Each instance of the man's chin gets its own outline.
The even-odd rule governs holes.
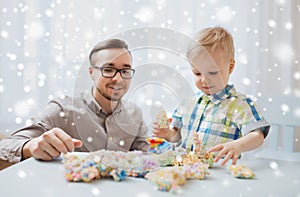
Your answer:
[[[110,98],[110,101],[120,101],[122,99],[120,98]]]
[[[111,95],[108,99],[112,101],[120,101],[123,95],[119,96],[121,95]]]

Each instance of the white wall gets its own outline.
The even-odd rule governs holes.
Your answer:
[[[39,1],[35,0],[11,1],[0,0],[0,100],[0,133],[8,134],[15,129],[24,125],[29,118],[45,107],[50,98],[64,94],[74,94],[74,88],[88,89],[90,83],[87,75],[87,66],[86,61],[91,48],[97,41],[114,36],[126,39],[133,50],[134,64],[138,71],[133,82],[131,90],[127,96],[142,107],[147,121],[149,124],[151,104],[160,101],[170,113],[184,95],[190,95],[195,89],[189,67],[184,57],[185,49],[187,42],[196,32],[205,27],[220,25],[228,29],[234,36],[236,48],[236,67],[231,80],[240,91],[258,98],[287,95],[300,97],[300,41],[297,37],[299,34],[300,4],[298,0],[278,0],[272,1],[254,0],[214,0],[206,1],[190,0],[186,1],[172,0],[165,0],[147,1],[143,0],[129,1],[116,0],[88,1],[75,0],[67,1]],[[292,107],[288,112],[286,107],[274,106],[279,108],[286,113],[292,113],[300,110],[300,106]],[[282,101],[283,106],[289,104]],[[299,113],[294,114],[300,119]]]

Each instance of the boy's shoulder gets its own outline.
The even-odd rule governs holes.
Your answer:
[[[237,92],[233,95],[233,96],[243,101],[252,102],[254,102],[253,97],[249,95],[243,94],[245,93]]]
[[[235,93],[231,95],[231,97],[236,98],[240,100],[244,100],[249,99],[249,95],[248,97],[246,94],[239,92],[235,91],[237,92],[233,92]]]
[[[227,102],[226,104],[230,104],[230,103],[235,106],[240,106],[241,108],[245,108],[246,106],[246,108],[250,107],[251,108],[250,106],[255,107],[257,107],[257,105],[252,97],[250,96],[240,92],[235,92],[235,94],[231,95],[232,96],[227,99],[226,98]]]

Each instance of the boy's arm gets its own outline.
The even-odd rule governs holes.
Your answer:
[[[211,152],[219,152],[215,158],[214,162],[218,162],[224,155],[225,157],[221,164],[223,167],[228,161],[228,160],[232,159],[232,164],[235,165],[241,153],[244,152],[256,149],[257,148],[263,144],[264,138],[263,132],[259,129],[257,129],[253,131],[244,136],[243,137],[233,141],[218,145],[217,145],[208,151]]]
[[[157,121],[152,123],[153,135],[155,137],[163,138],[169,142],[173,143],[177,143],[181,141],[181,129],[183,125],[182,124],[182,115],[181,111],[176,109],[172,117],[167,119],[168,124],[168,128],[160,128],[160,126]]]

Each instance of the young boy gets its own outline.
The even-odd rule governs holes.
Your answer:
[[[193,139],[195,139],[195,132],[201,137],[203,145],[210,152],[217,152],[214,162],[218,162],[223,156],[222,167],[232,158],[232,164],[236,164],[237,160],[242,152],[252,150],[260,147],[268,133],[270,126],[251,99],[236,91],[233,85],[228,84],[229,77],[233,70],[235,65],[233,37],[224,28],[218,27],[204,29],[197,34],[194,41],[189,45],[187,57],[190,62],[192,71],[194,75],[195,84],[200,91],[196,98],[191,101],[186,101],[180,108],[176,109],[173,115],[170,128],[164,129],[160,129],[157,124],[153,123],[153,134],[154,136],[163,138],[170,142],[180,142],[181,147],[193,150]]]

